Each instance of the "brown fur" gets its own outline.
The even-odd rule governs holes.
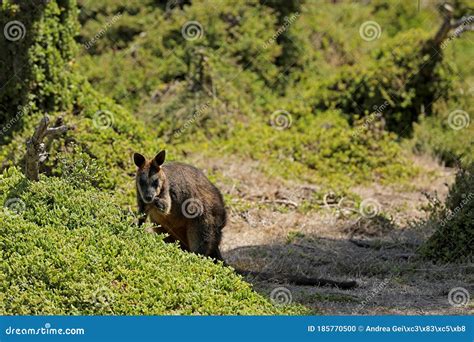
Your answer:
[[[183,163],[168,163],[163,165],[164,157],[159,154],[152,160],[147,160],[138,156],[134,158],[138,167],[136,179],[137,189],[137,199],[140,212],[144,214],[140,222],[144,221],[149,216],[151,221],[161,226],[161,231],[169,234],[167,241],[179,241],[182,248],[188,251],[222,260],[219,250],[219,246],[221,239],[221,231],[226,223],[226,212],[222,196],[218,189],[213,185],[201,171],[194,167]],[[140,184],[141,178],[149,180],[158,179],[158,186],[153,190],[148,190],[150,184]],[[148,203],[144,200],[143,195],[147,195],[147,190],[153,197],[152,201]]]

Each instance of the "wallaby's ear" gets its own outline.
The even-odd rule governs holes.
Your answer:
[[[157,154],[153,160],[153,162],[156,166],[160,166],[164,163],[166,155],[166,151],[164,149]]]
[[[133,157],[135,165],[140,168],[143,167],[146,161],[145,157],[142,155],[138,153],[134,153]]]

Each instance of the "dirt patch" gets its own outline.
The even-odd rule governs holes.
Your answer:
[[[351,290],[340,290],[336,288],[300,286],[274,281],[263,281],[251,277],[247,278],[258,292],[268,295],[278,287],[286,288],[293,302],[300,303],[312,309],[314,313],[336,314],[465,314],[474,312],[472,301],[468,306],[455,307],[448,302],[448,295],[451,289],[461,287],[474,294],[474,265],[451,265],[437,266],[418,257],[416,250],[430,232],[427,228],[417,229],[409,223],[427,216],[423,208],[428,204],[430,196],[437,196],[442,200],[447,193],[448,185],[454,180],[454,170],[442,167],[435,162],[426,158],[417,158],[412,161],[425,170],[413,182],[412,186],[401,189],[375,184],[370,187],[358,187],[351,190],[363,199],[371,199],[380,206],[375,214],[366,215],[358,208],[336,208],[322,204],[319,210],[301,211],[299,205],[321,189],[314,184],[300,184],[266,176],[259,171],[258,162],[235,160],[201,160],[196,157],[195,164],[210,167],[219,175],[219,186],[224,193],[246,204],[236,209],[230,202],[230,218],[224,232],[221,250],[227,262],[237,268],[270,273],[301,275],[339,280],[356,280],[359,286]]]

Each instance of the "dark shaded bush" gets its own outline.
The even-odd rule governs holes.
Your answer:
[[[76,4],[74,0],[50,1],[36,0],[32,1],[4,1],[0,6],[0,25],[3,29],[9,24],[8,38],[0,40],[0,66],[2,71],[0,75],[0,123],[11,123],[12,128],[21,126],[27,114],[37,110],[46,111],[70,110],[74,103],[73,98],[77,92],[71,71],[72,59],[76,52],[74,37],[78,29]],[[6,139],[8,135],[3,133],[0,137],[1,141]],[[11,129],[7,133],[11,134]]]
[[[421,249],[422,254],[428,258],[440,262],[460,262],[473,261],[474,253],[474,163],[456,173],[455,183],[451,187],[445,205],[434,210],[428,223],[435,229],[434,233]]]
[[[344,66],[330,79],[309,90],[306,95],[312,101],[314,110],[333,108],[339,109],[351,119],[350,113],[356,113],[360,115],[368,115],[385,103],[388,104],[382,113],[387,128],[403,136],[409,135],[412,131],[412,124],[416,122],[421,112],[431,114],[434,101],[441,98],[447,99],[450,90],[452,86],[449,68],[441,63],[438,53],[427,48],[430,35],[420,30],[410,30],[399,34],[387,42],[383,47],[372,54],[372,60],[366,64],[360,64],[353,66]]]

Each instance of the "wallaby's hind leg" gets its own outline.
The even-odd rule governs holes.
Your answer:
[[[209,256],[209,253],[211,250],[210,236],[206,233],[202,226],[198,224],[196,224],[189,227],[188,228],[186,233],[187,237],[189,250],[194,253],[205,256]]]
[[[211,251],[209,255],[212,258],[216,261],[222,261],[226,266],[227,264],[221,254],[219,247],[221,240],[222,234],[221,232],[225,224],[226,218],[225,211],[224,214],[222,218],[221,217],[221,222],[217,227],[217,228],[213,230],[214,234],[211,246]]]
[[[210,257],[217,260],[223,260],[222,256],[219,250],[220,239],[221,237],[220,230],[215,228],[213,225],[209,225],[202,221],[198,221],[187,229],[187,238],[190,251],[201,255]]]
[[[219,261],[223,261],[225,264],[225,262],[222,256],[218,247],[216,247],[209,255],[209,257],[213,258],[216,262]]]

